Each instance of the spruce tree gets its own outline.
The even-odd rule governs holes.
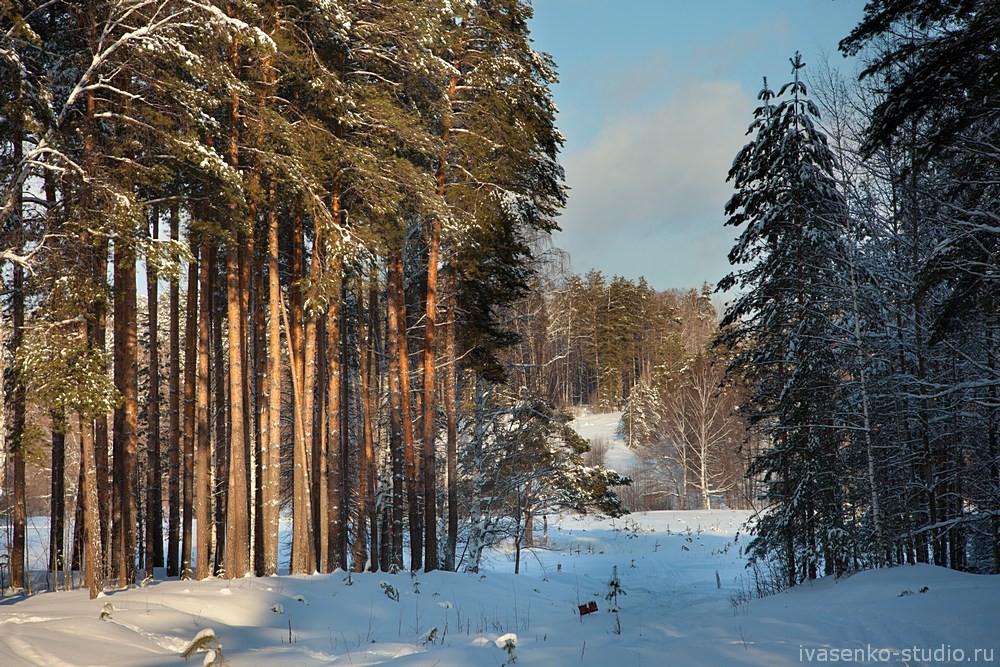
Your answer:
[[[794,78],[775,95],[765,83],[750,131],[754,138],[739,152],[729,175],[737,191],[726,206],[727,224],[742,230],[728,258],[736,269],[719,283],[719,290],[743,289],[724,317],[721,341],[736,353],[728,371],[745,379],[752,393],[742,407],[752,428],[769,438],[768,446],[752,463],[750,474],[763,476],[768,509],[757,523],[751,551],[758,559],[779,553],[788,586],[817,576],[821,566],[829,573],[842,570],[845,560],[838,538],[843,531],[843,502],[840,486],[838,452],[841,437],[836,427],[836,398],[840,376],[835,353],[833,321],[842,310],[837,285],[843,275],[842,248],[847,211],[834,179],[834,158],[823,133],[816,127],[817,109],[809,99],[800,74],[805,65],[798,53],[791,61]]]

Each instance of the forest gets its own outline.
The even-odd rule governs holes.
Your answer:
[[[749,429],[764,440],[747,471],[761,482],[761,506],[770,508],[756,524],[750,555],[789,587],[815,577],[895,564],[924,563],[977,572],[1000,573],[1000,375],[998,371],[1000,228],[997,224],[997,145],[1000,9],[995,2],[941,2],[869,2],[862,21],[839,46],[862,63],[860,78],[846,77],[819,62],[809,68],[795,53],[786,84],[772,88],[765,79],[749,129],[750,141],[737,155],[728,176],[736,191],[726,206],[727,223],[740,233],[728,257],[734,270],[719,285],[739,292],[722,319],[721,343],[734,354],[728,371],[747,387],[740,409]]]
[[[49,586],[70,586],[77,571],[93,596],[105,587],[129,585],[163,567],[168,577],[246,576],[335,570],[476,569],[482,549],[500,539],[531,540],[533,517],[558,509],[626,511],[615,491],[630,480],[587,456],[587,443],[566,426],[572,405],[620,409],[635,387],[663,386],[690,358],[706,355],[717,319],[709,291],[658,293],[642,281],[570,274],[567,257],[547,240],[566,197],[550,91],[555,65],[529,45],[526,2],[456,3],[232,4],[153,2],[5,4],[2,123],[5,392],[3,495],[10,537],[10,585],[28,587],[29,516],[49,516]],[[291,544],[279,544],[279,518],[291,519]]]
[[[765,79],[744,147],[728,175],[734,189],[718,232],[738,234],[720,290],[733,297],[720,314],[712,287],[658,292],[643,280],[574,273],[551,239],[567,196],[554,103],[555,62],[532,46],[525,0],[351,2],[163,0],[33,1],[0,3],[0,259],[3,263],[3,508],[10,526],[9,582],[26,587],[29,516],[49,516],[50,584],[68,586],[77,570],[91,594],[154,576],[196,577],[409,569],[476,570],[483,548],[502,539],[531,543],[534,519],[550,512],[727,506],[757,508],[750,554],[785,585],[866,568],[918,561],[971,571],[1000,571],[1000,416],[996,110],[1000,9],[987,2],[874,2],[840,49],[865,63],[860,79],[793,56],[788,83],[773,90]],[[639,471],[614,471],[568,426],[571,407],[622,411],[619,434],[642,463]],[[291,521],[291,544],[278,544],[282,517]]]

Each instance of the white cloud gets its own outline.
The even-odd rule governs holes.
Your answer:
[[[717,38],[691,50],[689,66],[696,71],[712,76],[722,76],[737,69],[740,63],[749,59],[769,62],[766,54],[771,53],[776,45],[786,46],[792,42],[792,28],[787,16],[779,14],[764,17],[751,25],[741,25],[728,30]],[[773,62],[780,70],[773,73],[784,75],[790,71],[785,60],[780,59]],[[754,83],[760,83],[759,77]],[[760,75],[766,74],[767,68]]]
[[[567,154],[563,160],[571,189],[569,204],[560,222],[564,230],[556,242],[570,252],[578,271],[599,263],[632,267],[625,275],[646,275],[657,288],[699,284],[703,279],[717,279],[724,271],[731,232],[723,229],[723,208],[733,189],[724,181],[737,151],[746,141],[745,131],[751,120],[753,100],[737,83],[722,81],[688,81],[677,88],[662,104],[640,115],[624,115],[607,123],[589,147]],[[718,259],[703,252],[705,248],[721,249]],[[655,252],[642,244],[657,243]],[[607,253],[622,253],[620,258],[609,257]]]

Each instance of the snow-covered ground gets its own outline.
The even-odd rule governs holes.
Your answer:
[[[181,665],[181,654],[197,636],[215,635],[228,665],[434,665],[459,667],[504,665],[609,665],[616,667],[667,665],[794,665],[812,662],[912,665],[1000,663],[1000,576],[974,576],[925,565],[860,573],[840,581],[824,580],[763,599],[747,600],[748,578],[741,550],[748,511],[640,512],[620,519],[570,515],[549,517],[547,543],[522,553],[521,574],[514,575],[513,553],[502,548],[486,553],[481,573],[363,573],[199,581],[161,581],[107,593],[94,601],[82,590],[0,598],[0,666],[31,665]],[[608,465],[628,470],[635,460],[613,432],[620,415],[580,415],[573,425],[586,437],[608,441]],[[34,556],[44,564],[45,521],[31,530]],[[615,614],[607,594],[615,571],[621,584]],[[594,601],[597,612],[580,616],[579,606]],[[194,654],[187,663],[201,664],[206,653]]]
[[[500,549],[487,555],[482,574],[346,574],[202,581],[164,581],[112,592],[92,601],[84,591],[37,594],[26,599],[9,595],[0,602],[0,665],[179,665],[181,653],[198,634],[210,628],[221,643],[223,656],[232,665],[276,665],[379,664],[460,666],[505,664],[511,657],[503,647],[512,638],[512,654],[519,665],[788,665],[831,658],[831,650],[848,650],[853,662],[928,665],[1000,661],[1000,577],[963,574],[925,565],[861,573],[841,581],[825,580],[761,600],[743,601],[743,564],[737,534],[747,513],[732,511],[647,513],[614,520],[566,515],[549,523],[548,545],[522,553],[522,575],[513,575],[513,555]],[[622,585],[617,616],[606,597],[615,567]],[[578,604],[596,601],[598,612],[580,617]],[[201,664],[202,653],[188,661]]]
[[[637,464],[638,460],[634,452],[627,447],[624,439],[616,434],[616,430],[621,419],[623,412],[597,413],[592,413],[587,410],[582,410],[569,425],[584,438],[590,441],[594,447],[596,442],[602,442],[606,448],[604,460],[606,466],[619,472],[626,472],[632,470]]]

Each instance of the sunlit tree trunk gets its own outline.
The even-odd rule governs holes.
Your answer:
[[[317,366],[317,328],[318,312],[313,304],[303,314],[302,385],[302,440],[301,447],[296,447],[296,454],[301,452],[302,458],[295,461],[296,471],[300,468],[304,474],[296,478],[302,484],[301,495],[296,494],[296,499],[303,499],[303,519],[309,522],[310,542],[303,555],[306,572],[314,572],[317,568],[317,543],[320,532],[313,505],[318,489],[318,479],[313,473],[316,463],[313,451],[315,444],[315,434],[318,427],[315,409]],[[315,293],[321,278],[321,251],[324,241],[323,230],[321,224],[314,224],[313,241],[308,272],[311,294]]]
[[[245,241],[235,205],[230,207],[229,236],[226,245],[227,318],[229,374],[229,459],[225,556],[224,567],[226,578],[244,577],[250,570],[249,558],[248,473],[247,467],[249,462],[245,414],[244,320],[243,296],[241,292],[241,248]],[[239,167],[239,148],[240,96],[236,89],[230,92],[228,115],[228,132],[227,161],[232,168]],[[229,47],[228,61],[231,72],[238,72],[240,67],[239,45],[234,39]]]
[[[435,373],[436,353],[435,342],[436,330],[439,247],[441,239],[441,220],[435,216],[429,220],[426,231],[427,257],[426,289],[424,317],[423,379],[421,408],[423,429],[422,462],[423,486],[425,513],[424,519],[425,551],[424,569],[429,572],[438,569],[437,521],[436,502],[437,491],[436,478],[436,402]],[[444,197],[448,163],[447,153],[451,127],[451,101],[455,99],[458,76],[452,75],[447,89],[448,109],[442,120],[442,146],[438,159],[436,170],[436,192],[439,197]]]
[[[346,525],[343,516],[345,508],[344,498],[343,453],[344,444],[342,426],[342,396],[341,375],[343,366],[342,359],[341,333],[342,323],[341,307],[342,299],[336,298],[331,301],[327,314],[326,334],[327,338],[327,387],[326,391],[327,445],[327,521],[329,528],[328,537],[327,572],[336,568],[347,569]],[[331,258],[331,271],[340,274],[339,262]],[[339,196],[334,199],[338,211],[339,209]]]
[[[391,289],[395,290],[396,318],[396,329],[394,333],[397,343],[400,387],[401,421],[404,455],[406,467],[407,507],[409,524],[411,568],[416,571],[423,567],[423,538],[420,509],[419,472],[416,459],[412,416],[406,310],[403,276],[402,252],[398,251],[390,259],[390,277]]]
[[[446,457],[448,510],[447,519],[448,532],[445,553],[444,569],[454,572],[458,537],[458,508],[457,435],[457,366],[456,319],[457,280],[455,268],[450,266],[446,272],[447,308],[446,312],[445,379],[445,404],[447,424],[447,440]]]
[[[310,574],[315,568],[309,474],[311,465],[306,423],[312,417],[306,412],[311,403],[305,396],[305,379],[307,362],[306,343],[303,328],[305,318],[300,280],[304,277],[303,254],[303,225],[302,210],[297,210],[293,216],[292,245],[292,285],[290,289],[289,319],[286,328],[288,335],[294,400],[293,419],[293,524],[291,567],[292,574]]]
[[[227,282],[228,306],[227,310],[229,343],[229,431],[230,437],[227,500],[226,538],[224,567],[227,578],[243,577],[249,572],[249,542],[248,517],[246,512],[248,479],[247,472],[247,444],[244,417],[244,386],[242,348],[242,329],[239,287],[239,232],[235,222],[230,230],[234,237],[227,244]]]
[[[198,357],[196,375],[196,433],[194,471],[195,505],[195,517],[197,525],[196,566],[195,577],[200,580],[208,578],[212,574],[210,550],[212,541],[211,460],[210,388],[209,375],[210,324],[213,295],[213,266],[215,259],[214,245],[207,234],[202,233],[199,268],[199,289],[200,295],[198,325]]]
[[[435,345],[436,323],[437,268],[440,237],[440,221],[435,218],[428,224],[427,241],[428,246],[426,284],[426,297],[424,317],[423,377],[422,396],[423,431],[422,458],[423,488],[425,514],[424,519],[424,535],[425,549],[424,570],[429,572],[438,569],[436,503],[436,415],[435,374],[436,352]]]
[[[262,544],[265,576],[276,574],[278,565],[278,528],[280,504],[280,428],[282,384],[281,372],[280,320],[281,293],[279,279],[279,262],[277,196],[277,182],[272,176],[268,185],[268,340],[267,369],[262,392],[266,406],[266,421],[262,413],[262,431],[266,430],[266,441],[261,465],[262,487]]]
[[[84,578],[90,599],[95,599],[103,587],[103,560],[100,529],[95,446],[92,416],[82,413],[78,413],[80,428],[81,464],[82,502],[84,556]]]
[[[108,555],[104,550],[110,543],[110,519],[111,507],[108,471],[107,426],[106,415],[100,415],[95,422],[94,415],[81,409],[78,413],[81,452],[80,475],[80,492],[83,524],[84,578],[91,599],[95,599],[104,586]],[[87,342],[88,351],[96,347],[103,352],[105,343],[105,305],[103,299],[96,299],[89,307],[80,334]],[[93,270],[88,278],[100,285],[106,284],[107,268],[107,254],[106,241],[95,243],[89,230],[84,230],[80,237],[80,246],[89,254]],[[93,129],[95,106],[95,98],[92,91],[88,91],[86,98],[86,119],[84,125],[83,166],[85,174],[90,178],[95,170]],[[90,180],[85,179],[80,196],[81,209],[85,210],[92,202]],[[92,46],[95,36],[96,24],[91,20],[90,39]]]
[[[255,379],[251,340],[252,334],[252,325],[250,318],[253,289],[250,278],[250,268],[255,240],[259,184],[255,182],[257,178],[256,172],[251,167],[247,199],[248,207],[248,214],[244,232],[239,245],[239,314],[241,336],[239,343],[241,347],[242,375],[244,383],[243,394],[244,476],[246,482],[244,490],[248,561],[248,573],[252,573],[253,561],[253,534],[255,499],[255,459],[254,401],[259,399],[258,385]]]

